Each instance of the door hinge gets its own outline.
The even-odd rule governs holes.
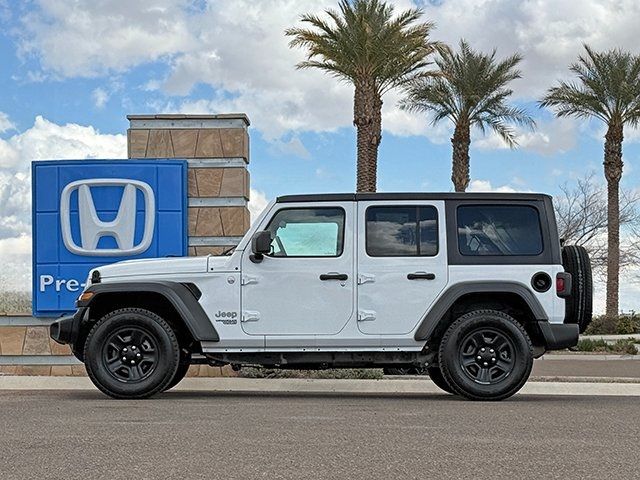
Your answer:
[[[257,311],[243,311],[242,314],[242,322],[252,322],[259,321],[260,317],[260,313]]]
[[[376,312],[371,310],[359,310],[358,313],[358,321],[362,322],[367,321],[374,321],[376,318]]]
[[[254,283],[258,283],[258,277],[246,275],[242,275],[241,278],[241,285],[246,285]]]
[[[358,285],[364,284],[367,283],[371,283],[375,282],[375,275],[362,274],[358,274],[358,278],[357,281]]]

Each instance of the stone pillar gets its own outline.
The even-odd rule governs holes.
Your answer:
[[[186,159],[188,163],[189,255],[220,254],[225,249],[238,243],[249,227],[250,221],[247,205],[249,198],[249,174],[247,168],[249,157],[248,117],[243,114],[198,115],[163,114],[159,115],[129,115],[130,127],[128,131],[128,158],[163,158]]]

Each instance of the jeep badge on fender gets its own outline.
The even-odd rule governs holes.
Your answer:
[[[237,323],[237,317],[238,315],[236,311],[232,312],[231,311],[227,312],[219,311],[214,314],[214,316],[217,322],[221,322],[228,325],[233,325]]]

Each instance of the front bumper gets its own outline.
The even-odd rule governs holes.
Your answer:
[[[77,338],[80,331],[80,327],[86,308],[79,308],[73,316],[63,317],[57,320],[50,325],[50,337],[58,343],[63,344],[73,344]]]
[[[546,350],[559,350],[568,348],[577,345],[579,337],[579,325],[575,324],[553,324],[546,321],[539,321],[538,325],[544,339],[546,346]]]

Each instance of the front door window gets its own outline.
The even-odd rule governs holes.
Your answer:
[[[297,208],[295,209],[283,209],[276,213],[266,229],[272,233],[272,257],[337,257],[342,254],[344,241],[344,227],[345,217],[344,210],[337,208]]]

